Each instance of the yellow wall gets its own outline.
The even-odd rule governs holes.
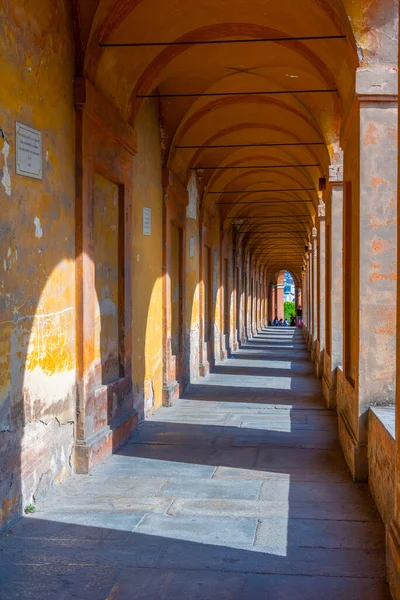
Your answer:
[[[161,405],[162,397],[162,226],[162,209],[163,193],[162,189],[160,137],[157,112],[155,103],[151,101],[144,104],[135,124],[138,143],[138,151],[134,160],[133,183],[133,200],[132,204],[133,218],[132,250],[133,256],[132,291],[133,324],[132,335],[132,346],[133,389],[137,404],[137,408],[141,413],[143,405],[146,412]],[[144,236],[142,232],[142,207],[151,208],[152,226],[151,236]]]
[[[42,0],[39,4],[27,0],[16,2],[2,1],[2,17],[0,23],[0,126],[4,132],[5,140],[0,139],[0,182],[1,223],[0,250],[1,258],[0,281],[0,442],[2,457],[0,467],[0,498],[7,497],[0,505],[0,522],[19,512],[23,504],[28,502],[51,482],[60,480],[71,468],[69,460],[72,451],[75,404],[74,265],[74,170],[73,51],[67,0]],[[15,174],[15,120],[42,131],[43,149],[43,180],[37,180]],[[20,474],[22,469],[23,487]]]

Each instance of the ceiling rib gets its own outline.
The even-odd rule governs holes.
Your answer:
[[[278,165],[257,165],[241,166],[243,165],[237,166],[218,166],[214,167],[204,166],[190,167],[190,169],[195,170],[225,170],[248,169],[261,169],[284,168],[288,168],[311,167],[319,167],[321,164],[316,163],[314,164],[300,164]]]
[[[281,218],[289,218],[306,217],[310,217],[310,214],[299,214],[297,215],[270,215],[266,216],[262,215],[258,216],[245,216],[241,217],[233,216],[225,217],[226,220],[231,219],[233,219],[242,218],[246,220],[251,219],[260,219]]]
[[[272,143],[257,143],[235,144],[208,145],[176,145],[174,149],[212,149],[235,148],[264,147],[283,147],[306,146],[312,146],[321,145],[325,146],[325,141],[317,141],[315,142],[286,142],[280,143],[276,142]]]
[[[286,188],[288,189],[266,190],[241,190],[233,191],[229,190],[225,191],[224,190],[220,191],[207,191],[207,193],[211,195],[222,194],[240,194],[244,193],[248,194],[259,193],[267,193],[271,192],[275,193],[277,192],[300,191],[316,191],[315,188]]]
[[[216,202],[215,204],[220,206],[225,205],[229,206],[236,205],[263,205],[276,204],[281,203],[279,204],[292,203],[313,203],[313,200],[297,199],[289,199],[285,200],[281,199],[270,199],[272,200],[260,201],[253,201],[245,202],[247,201],[227,202],[229,201]]]
[[[182,93],[137,94],[137,98],[141,99],[156,98],[158,99],[163,98],[176,98],[209,97],[224,97],[251,96],[274,95],[304,94],[311,93],[315,94],[326,93],[335,93],[339,90],[335,89],[311,89],[268,91],[251,91],[229,92],[216,92]]]
[[[310,42],[315,41],[342,40],[346,39],[346,35],[330,35],[324,36],[321,35],[317,36],[278,37],[266,38],[255,38],[233,39],[205,40],[178,40],[167,42],[133,42],[109,43],[101,42],[97,45],[104,48],[127,47],[146,47],[169,46],[187,46],[200,45],[229,44],[264,43],[304,41]]]

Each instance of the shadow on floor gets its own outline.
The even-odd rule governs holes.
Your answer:
[[[111,600],[338,600],[381,600],[389,598],[385,576],[384,531],[366,485],[352,483],[337,440],[336,416],[323,406],[318,383],[305,359],[303,376],[292,376],[299,390],[245,384],[253,375],[236,370],[235,360],[227,361],[226,372],[215,370],[208,379],[198,383],[173,407],[160,409],[141,426],[127,445],[88,475],[74,477],[38,505],[36,513],[21,520],[0,538],[0,598],[6,600],[70,599]],[[248,357],[250,370],[275,369],[263,359]],[[236,354],[242,358],[246,355],[246,347]]]

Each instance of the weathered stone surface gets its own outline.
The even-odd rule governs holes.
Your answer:
[[[172,408],[162,408],[142,425],[132,441],[89,475],[75,476],[37,506],[37,512],[16,524],[10,534],[0,537],[0,597],[36,600],[74,597],[121,600],[131,597],[139,599],[195,600],[314,599],[383,600],[387,598],[384,561],[384,530],[365,484],[354,484],[337,445],[336,418],[326,410],[309,362],[295,351],[296,373],[301,373],[303,396],[298,396],[283,382],[281,389],[260,387],[256,396],[235,373],[235,360],[226,360],[225,375],[213,373]],[[250,359],[250,343],[236,353],[262,374],[264,358]],[[294,343],[281,351],[286,364],[290,364]],[[297,346],[304,347],[300,331],[293,334]],[[51,579],[46,597],[46,573]],[[257,343],[262,349],[264,342],[260,334]],[[300,422],[292,423],[292,414]],[[274,351],[270,339],[267,347]]]
[[[189,547],[205,544],[212,546],[225,546],[233,548],[250,546],[253,544],[257,523],[257,519],[241,518],[235,515],[229,516],[203,518],[200,512],[193,516],[167,515],[146,515],[136,529],[137,533],[153,536],[159,536],[171,541],[180,540],[186,540],[193,543]]]

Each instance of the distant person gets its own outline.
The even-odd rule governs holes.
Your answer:
[[[278,326],[282,326],[283,324],[283,319],[281,318],[278,323]]]
[[[288,327],[289,325],[289,323],[287,319],[285,318],[282,325],[285,327]]]
[[[277,317],[277,315],[272,323],[273,326],[278,326],[279,322]]]
[[[299,305],[296,311],[297,321],[297,325],[300,329],[302,326],[302,311],[303,313],[301,306]]]
[[[290,321],[290,325],[291,327],[295,327],[296,325],[296,319],[295,315],[291,315]]]

